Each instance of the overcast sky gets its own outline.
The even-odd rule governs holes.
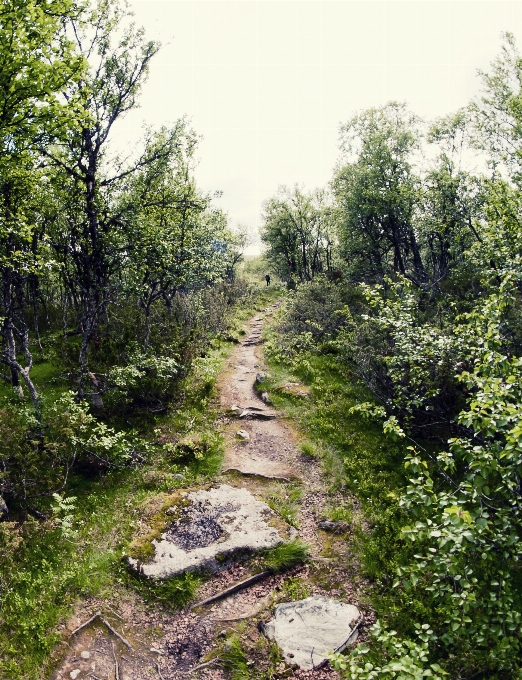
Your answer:
[[[500,32],[513,31],[522,49],[522,1],[491,0],[486,2],[445,0],[375,1],[325,0],[129,0],[138,24],[145,26],[147,37],[161,40],[164,47],[151,63],[149,79],[143,90],[140,109],[129,114],[118,130],[118,140],[135,141],[141,136],[143,121],[157,126],[187,115],[203,138],[199,148],[198,184],[207,191],[224,191],[218,204],[228,212],[231,224],[244,223],[254,230],[259,226],[261,203],[276,192],[279,185],[303,184],[309,189],[328,184],[338,153],[338,127],[358,110],[395,100],[407,102],[413,111],[428,119],[449,113],[464,105],[481,91],[476,69],[486,70],[500,50]]]

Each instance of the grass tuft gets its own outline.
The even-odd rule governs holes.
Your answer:
[[[275,512],[281,516],[283,520],[292,526],[298,529],[298,519],[299,503],[303,492],[301,486],[297,484],[283,484],[275,481],[268,489],[266,496],[266,502]]]
[[[274,548],[267,550],[264,554],[265,564],[276,573],[284,571],[292,567],[307,561],[309,556],[309,546],[300,540],[296,539],[290,542],[281,544]]]
[[[237,635],[232,635],[225,643],[221,656],[225,670],[229,673],[230,680],[249,680],[251,676],[249,670],[247,663],[247,658],[242,648],[240,640]]]
[[[193,572],[185,572],[185,573],[163,580],[145,578],[129,573],[129,580],[138,592],[146,599],[150,601],[159,601],[166,607],[173,610],[180,609],[184,607],[193,600],[197,590],[201,584],[206,580],[202,574]]]

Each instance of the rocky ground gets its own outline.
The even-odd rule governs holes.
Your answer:
[[[262,392],[266,369],[263,358],[261,334],[266,317],[273,313],[276,304],[250,321],[244,341],[234,350],[218,383],[222,412],[220,420],[226,441],[223,469],[212,489],[222,485],[247,490],[258,501],[269,501],[272,509],[266,508],[265,520],[288,538],[296,534],[309,545],[311,559],[307,564],[295,567],[282,574],[271,574],[254,584],[216,602],[173,613],[145,602],[133,591],[122,591],[118,601],[95,600],[83,602],[64,628],[69,642],[61,651],[63,660],[52,676],[53,680],[90,678],[97,680],[188,679],[225,680],[234,669],[225,661],[232,636],[237,635],[252,678],[260,677],[264,672],[269,678],[332,679],[339,676],[327,665],[317,668],[300,668],[292,662],[293,654],[283,656],[275,643],[267,639],[262,627],[273,617],[276,604],[301,600],[318,595],[356,606],[365,619],[359,634],[372,622],[372,615],[361,606],[357,589],[353,585],[353,568],[346,556],[348,526],[341,526],[335,534],[336,527],[321,523],[326,502],[335,503],[335,499],[326,495],[326,484],[318,462],[302,454],[298,445],[299,436],[292,423],[270,406],[270,395]],[[256,571],[256,562],[231,559],[199,588],[195,601],[200,602],[242,581]],[[281,521],[275,522],[279,502],[283,506],[292,493],[300,498],[294,502],[296,530]],[[303,399],[308,399],[307,388],[291,382],[287,388]],[[208,541],[225,542],[223,524]],[[234,523],[226,514],[241,512],[230,503],[220,515]],[[98,612],[98,616],[75,632]]]

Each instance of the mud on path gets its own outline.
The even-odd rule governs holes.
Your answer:
[[[331,668],[300,670],[281,661],[270,661],[270,645],[259,629],[259,623],[268,621],[273,604],[314,595],[324,595],[357,605],[359,595],[351,585],[351,570],[344,556],[347,541],[317,528],[327,503],[331,505],[337,500],[327,496],[325,482],[318,462],[302,454],[298,444],[299,436],[291,422],[261,399],[262,386],[265,369],[261,336],[265,318],[275,311],[277,304],[266,309],[247,324],[245,340],[234,349],[218,382],[222,415],[220,419],[226,442],[223,469],[216,482],[247,489],[262,500],[275,499],[271,506],[276,509],[279,498],[283,504],[287,489],[301,488],[301,498],[296,504],[295,524],[300,538],[310,546],[311,562],[280,574],[270,575],[259,582],[224,599],[193,611],[189,609],[173,613],[164,610],[161,606],[145,602],[134,592],[121,589],[119,599],[86,601],[80,605],[63,632],[72,631],[100,610],[100,617],[71,637],[63,661],[52,676],[52,680],[91,678],[95,680],[180,680],[184,679],[223,680],[229,676],[218,659],[229,635],[235,630],[240,636],[253,678],[257,678],[270,667],[270,678],[331,679],[340,677]],[[241,581],[255,571],[252,564],[237,562],[212,577],[199,588],[195,600],[199,602]],[[241,430],[249,438],[239,438],[236,433]]]

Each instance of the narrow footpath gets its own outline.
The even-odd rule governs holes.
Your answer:
[[[340,500],[328,495],[319,462],[300,451],[299,436],[292,422],[272,407],[269,394],[263,389],[267,371],[262,350],[263,325],[279,306],[274,303],[245,325],[246,337],[233,351],[217,383],[221,406],[219,422],[225,437],[225,453],[222,471],[210,488],[181,492],[197,509],[182,509],[182,517],[155,545],[155,559],[149,564],[133,563],[144,574],[159,574],[162,578],[180,571],[167,571],[180,563],[179,553],[216,572],[196,591],[196,605],[236,585],[259,571],[255,559],[241,559],[241,550],[235,550],[232,559],[223,562],[225,568],[213,568],[223,556],[208,553],[215,544],[223,551],[233,532],[222,528],[253,526],[252,532],[268,527],[258,545],[265,548],[274,535],[279,542],[298,538],[309,546],[310,560],[305,564],[266,577],[226,597],[174,613],[144,601],[133,591],[121,590],[121,598],[83,602],[65,628],[70,637],[66,657],[52,676],[52,680],[68,679],[165,680],[223,680],[232,676],[233,668],[224,660],[231,636],[238,636],[251,678],[263,677],[332,680],[339,677],[312,647],[304,661],[299,658],[300,651],[277,651],[276,640],[278,615],[293,623],[295,619],[288,607],[299,606],[296,615],[305,624],[307,609],[325,606],[331,619],[326,625],[337,629],[346,624],[350,644],[357,638],[357,628],[365,619],[352,585],[346,554],[346,532],[333,532],[324,517],[325,508]],[[242,495],[247,494],[262,514],[251,519],[240,506]],[[214,505],[203,494],[217,494],[221,490],[228,495]],[[205,508],[213,510],[210,518],[201,515]],[[298,635],[303,639],[310,633],[305,627]],[[309,398],[303,385],[301,399]],[[251,556],[256,549],[243,551]],[[319,622],[310,628],[320,628]],[[300,387],[291,383],[292,390]]]

